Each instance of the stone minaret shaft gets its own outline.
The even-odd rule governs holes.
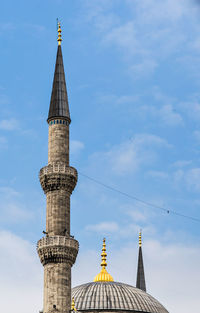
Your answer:
[[[70,118],[64,69],[61,46],[61,30],[59,24],[58,31],[58,48],[51,99],[48,118],[49,131],[48,152],[48,165],[40,170],[40,182],[46,196],[46,236],[38,241],[37,249],[41,262],[44,267],[44,305],[43,312],[48,313],[52,312],[69,313],[71,306],[71,268],[75,262],[78,251],[78,242],[70,236],[70,196],[76,185],[77,181],[77,172],[75,168],[69,166],[69,132]]]

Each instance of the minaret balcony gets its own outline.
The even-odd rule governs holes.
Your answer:
[[[45,193],[49,191],[51,191],[63,189],[70,193],[71,194],[75,187],[78,179],[78,174],[76,169],[72,167],[66,166],[65,164],[61,163],[57,163],[55,164],[51,164],[42,168],[39,173],[40,181],[42,187]]]
[[[67,263],[71,265],[72,266],[75,262],[77,254],[79,249],[79,245],[78,241],[71,237],[61,236],[46,236],[39,240],[37,244],[37,251],[40,258],[41,264],[45,265],[49,263]]]

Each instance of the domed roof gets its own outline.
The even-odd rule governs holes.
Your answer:
[[[117,311],[126,311],[152,313],[168,313],[168,311],[155,299],[151,296],[145,292],[139,289],[129,285],[123,283],[115,282],[91,282],[76,287],[72,289],[72,297],[74,297],[76,307],[77,311],[83,311],[104,310],[108,311],[112,310]]]

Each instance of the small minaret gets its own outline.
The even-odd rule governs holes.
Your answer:
[[[75,168],[69,166],[69,132],[70,118],[67,93],[61,46],[61,30],[60,23],[58,23],[58,46],[53,85],[48,118],[47,120],[49,127],[48,156],[48,165],[44,167],[40,170],[40,182],[46,196],[46,231],[42,232],[47,235],[39,240],[37,245],[37,249],[40,260],[44,267],[44,302],[43,313],[69,313],[71,309],[71,268],[75,262],[79,245],[77,241],[70,236],[70,197],[76,185],[78,176]]]
[[[143,261],[142,250],[142,235],[140,231],[139,236],[139,250],[138,261],[137,276],[136,287],[146,292],[146,288],[145,277]]]

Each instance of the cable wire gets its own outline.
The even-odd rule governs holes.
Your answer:
[[[152,207],[160,210],[168,214],[172,214],[178,216],[188,219],[198,222],[200,222],[200,219],[187,215],[182,214],[173,210],[167,209],[152,203],[141,199],[137,197],[124,192],[118,189],[108,185],[102,182],[80,172],[79,173],[80,175],[96,183],[97,184],[102,186],[107,189],[111,190],[129,198],[141,203],[147,206],[151,206]]]

